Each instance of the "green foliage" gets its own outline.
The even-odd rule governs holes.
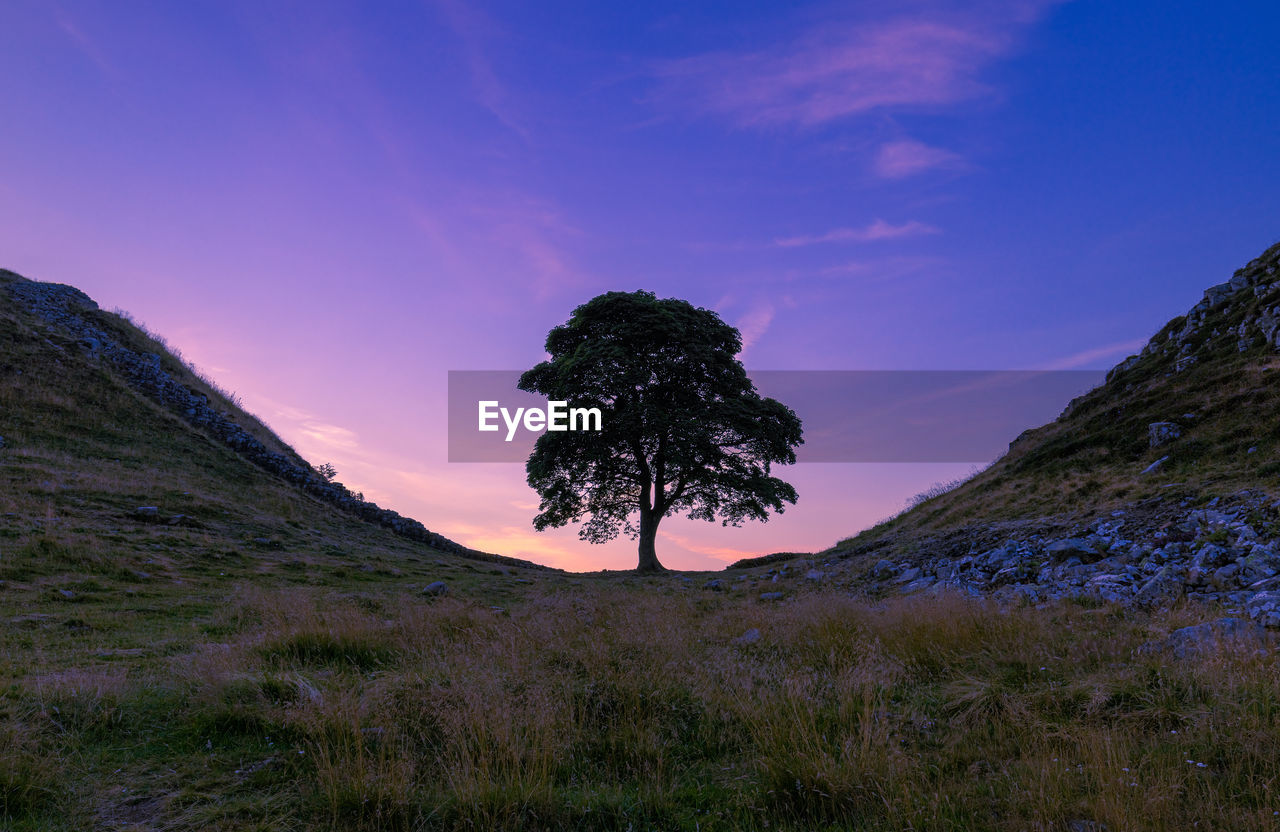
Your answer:
[[[758,394],[736,356],[741,348],[741,335],[713,312],[676,299],[657,299],[651,292],[608,292],[575,309],[568,322],[551,330],[545,345],[550,358],[522,375],[520,389],[602,411],[602,431],[548,432],[541,436],[527,464],[528,483],[542,496],[534,527],[540,530],[583,520],[580,537],[598,544],[623,533],[640,539],[642,568],[657,566],[656,558],[646,565],[646,545],[651,549],[659,520],[671,513],[735,526],[747,519],[763,520],[798,498],[792,486],[771,474],[772,465],[794,463],[794,448],[803,442],[800,421],[787,406]]]

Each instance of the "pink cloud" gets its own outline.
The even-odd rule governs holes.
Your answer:
[[[1137,352],[1146,344],[1146,339],[1132,339],[1081,351],[1054,361],[1050,362],[1045,369],[1056,370],[1075,369],[1095,364],[1106,359]]]
[[[959,166],[962,160],[957,154],[944,149],[932,147],[911,138],[886,143],[880,147],[874,162],[874,170],[881,177],[892,179],[902,178],[936,168],[953,168]]]
[[[802,235],[776,239],[776,245],[783,247],[797,247],[825,243],[844,242],[861,243],[938,233],[938,228],[913,220],[897,225],[877,219],[864,228],[838,228],[818,235]]]
[[[941,9],[886,20],[830,23],[810,31],[791,42],[753,52],[717,52],[668,62],[658,70],[672,96],[692,102],[698,109],[728,117],[742,126],[813,125],[883,109],[938,107],[990,96],[994,90],[978,76],[991,62],[1015,50],[1018,30],[1034,22],[1051,2],[992,2],[960,12]]]
[[[773,320],[775,313],[775,308],[773,304],[766,301],[757,304],[737,321],[736,327],[741,333],[744,352],[752,347],[766,332]]]

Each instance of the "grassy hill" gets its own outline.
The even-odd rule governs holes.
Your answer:
[[[947,541],[958,547],[972,538],[991,540],[1018,528],[1069,529],[1121,509],[1145,511],[1154,518],[1163,517],[1163,507],[1199,501],[1245,489],[1276,491],[1280,481],[1280,252],[1279,243],[1235,273],[1231,282],[1213,287],[1192,311],[1165,324],[1142,352],[1113,368],[1104,384],[1074,401],[1057,421],[1021,434],[995,463],[970,480],[834,547],[837,552],[855,552]],[[1151,424],[1173,422],[1181,435],[1164,444],[1152,445]]]
[[[1221,615],[1216,607],[1182,603],[1154,611],[1069,602],[1015,608],[946,594],[870,603],[792,563],[703,576],[571,575],[481,555],[422,533],[308,477],[298,456],[128,320],[88,307],[74,289],[49,289],[0,274],[0,830],[99,830],[770,830],[1273,829],[1280,806],[1280,672],[1272,638],[1248,629],[1214,641],[1175,633]]]

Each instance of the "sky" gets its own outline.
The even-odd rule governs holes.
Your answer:
[[[572,527],[537,534],[530,525],[538,503],[518,463],[448,463],[444,400],[448,370],[523,370],[542,360],[545,334],[602,291],[644,289],[713,309],[742,331],[748,370],[1096,369],[1112,366],[1280,236],[1280,56],[1272,37],[1280,16],[1269,4],[996,0],[828,3],[358,2],[36,2],[11,0],[0,9],[0,266],[34,279],[72,284],[160,333],[314,463],[333,462],[344,484],[468,546],[575,570],[634,567],[635,542],[586,545]],[[973,464],[812,463],[785,470],[801,499],[782,516],[737,528],[668,518],[659,534],[658,555],[670,568],[709,569],[762,552],[819,550],[899,510],[911,495],[973,471]]]

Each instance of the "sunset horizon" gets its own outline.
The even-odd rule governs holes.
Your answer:
[[[333,3],[292,15],[283,8],[230,3],[161,8],[130,15],[99,4],[19,5],[5,13],[2,99],[11,120],[0,159],[0,265],[36,280],[71,284],[160,334],[314,464],[333,463],[343,484],[468,546],[576,571],[630,568],[634,543],[583,544],[573,527],[534,532],[537,498],[518,463],[449,463],[445,409],[449,371],[526,370],[541,360],[545,334],[585,301],[608,290],[646,289],[713,310],[741,332],[749,371],[1106,370],[1141,348],[1155,331],[1272,239],[1279,192],[1264,107],[1239,107],[1241,90],[1262,102],[1278,83],[1270,52],[1247,14],[1181,12],[1146,3],[1111,12],[1073,1],[737,7],[731,15],[673,5],[607,12],[588,6],[469,5],[443,0],[363,8]],[[671,518],[658,534],[671,567],[701,571],[776,551],[818,551],[901,510],[911,496],[970,474],[988,458],[955,463],[798,463],[785,471],[801,498],[783,514],[736,528]]]

